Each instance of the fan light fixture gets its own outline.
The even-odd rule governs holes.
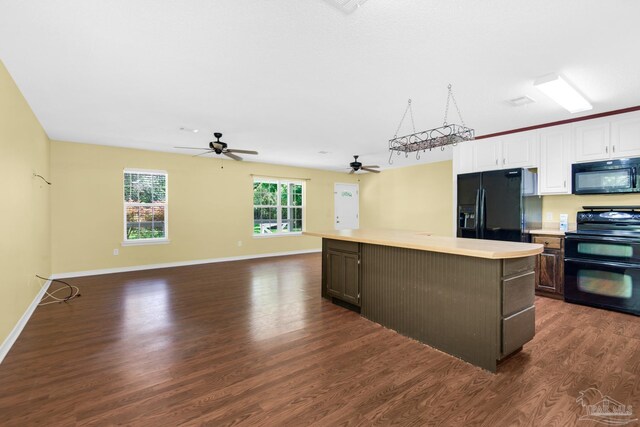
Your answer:
[[[593,107],[565,78],[556,74],[550,74],[539,78],[534,82],[534,86],[558,104],[567,110],[571,113],[576,113],[591,110]]]

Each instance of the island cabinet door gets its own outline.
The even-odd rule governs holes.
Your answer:
[[[345,254],[344,259],[345,273],[344,280],[345,278],[344,287],[344,300],[353,304],[359,305],[360,294],[359,285],[359,256],[356,254]]]
[[[339,251],[327,250],[327,293],[331,296],[359,306],[359,299],[360,295],[359,288],[359,266],[358,262],[359,258],[358,254],[354,253],[347,253]]]

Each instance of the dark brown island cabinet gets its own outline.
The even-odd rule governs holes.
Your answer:
[[[360,257],[359,244],[354,242],[340,241],[336,240],[331,242],[324,252],[325,267],[323,271],[326,272],[323,296],[336,298],[360,308]]]
[[[534,293],[536,276],[535,271],[537,256],[542,250],[542,245],[429,236],[410,233],[354,230],[307,234],[322,237],[322,296],[338,304],[357,311],[365,318],[492,372],[496,372],[499,362],[520,349],[533,338],[535,331]]]
[[[564,293],[563,287],[564,281],[564,237],[555,235],[533,235],[532,242],[544,245],[544,252],[537,256],[536,281],[536,285],[535,289],[537,295],[545,296],[559,299],[563,299]]]

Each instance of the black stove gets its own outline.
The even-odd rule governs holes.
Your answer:
[[[640,238],[640,206],[613,206],[609,207],[589,206],[583,206],[584,211],[577,212],[577,231],[565,233],[568,235],[579,235],[588,234],[604,236],[624,236],[632,238]]]
[[[567,232],[565,240],[565,301],[588,305],[640,315],[640,206],[586,206],[577,215],[577,231]]]

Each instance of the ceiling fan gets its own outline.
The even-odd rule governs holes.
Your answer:
[[[354,161],[349,164],[351,169],[349,173],[350,174],[352,174],[358,171],[358,170],[362,170],[375,173],[379,173],[381,171],[373,169],[374,168],[379,168],[379,166],[377,165],[362,165],[362,163],[358,161],[358,159],[359,155],[354,155]]]
[[[212,153],[218,154],[222,154],[234,160],[239,161],[244,160],[239,156],[235,153],[245,154],[256,155],[259,153],[257,151],[249,150],[233,149],[229,149],[227,143],[219,141],[223,134],[218,132],[214,133],[216,140],[209,142],[209,149],[202,153],[195,155],[194,157]],[[203,150],[203,148],[193,147],[173,147],[179,149],[186,149]]]

